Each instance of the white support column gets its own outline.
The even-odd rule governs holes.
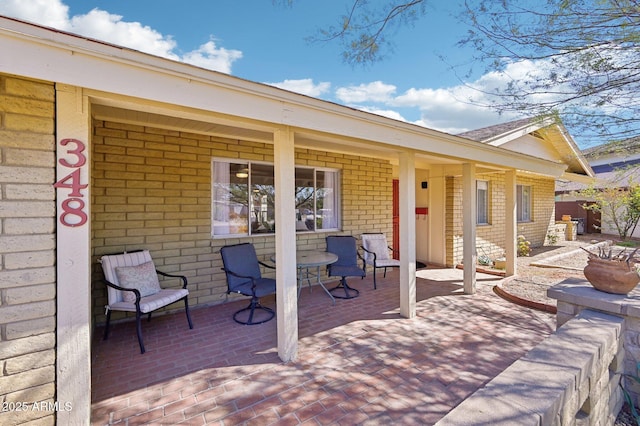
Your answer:
[[[296,234],[294,217],[295,211],[295,176],[294,131],[288,127],[284,127],[274,132],[274,168],[276,193],[275,202],[275,215],[276,231],[275,235],[276,267],[277,332],[278,352],[280,359],[286,362],[296,358],[298,347],[298,324],[296,263],[290,261],[296,257]]]
[[[506,276],[512,276],[517,274],[517,223],[516,176],[515,170],[510,170],[505,173],[505,243],[506,267]]]
[[[400,315],[407,318],[414,318],[416,314],[416,271],[415,204],[416,193],[415,176],[415,153],[400,153],[399,160],[399,197],[400,233],[399,237],[400,245]]]
[[[446,265],[446,182],[444,168],[443,166],[434,166],[430,171],[429,184],[429,214],[427,215],[428,225],[428,248],[429,258],[424,260],[432,263]]]
[[[90,186],[90,150],[91,141],[88,97],[84,96],[81,88],[57,84],[56,89],[56,181],[60,184],[56,190],[57,208],[57,229],[56,233],[57,261],[57,305],[56,402],[63,406],[72,403],[72,409],[57,411],[57,424],[89,424],[91,409],[91,364],[90,357],[91,335],[91,297]]]
[[[463,164],[463,262],[463,285],[465,294],[474,294],[476,291],[476,264],[477,260],[476,239],[477,198],[475,172],[475,164],[469,163]]]

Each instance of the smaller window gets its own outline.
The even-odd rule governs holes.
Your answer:
[[[517,222],[528,222],[532,220],[531,214],[532,210],[531,205],[532,207],[532,190],[531,186],[517,185]]]
[[[477,224],[482,225],[489,224],[489,185],[488,181],[477,180]]]

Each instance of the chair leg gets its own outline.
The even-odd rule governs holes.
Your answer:
[[[188,297],[186,295],[184,298],[185,308],[185,310],[189,326],[190,329],[193,329],[193,326],[192,321],[190,315],[190,313],[188,301]]]
[[[111,309],[107,309],[106,320],[105,331],[104,333],[103,340],[108,340],[110,321],[111,313]]]
[[[261,305],[258,298],[254,297],[248,306],[234,313],[233,318],[237,323],[245,325],[253,325],[262,324],[271,320],[275,316],[275,312],[271,309],[267,307]],[[261,321],[256,322],[252,321],[256,310],[263,310],[268,314],[267,318]],[[244,321],[240,320],[237,316],[241,313],[249,310],[249,316],[248,321]]]
[[[142,315],[140,311],[136,312],[136,329],[139,345],[141,350],[141,354],[145,354],[145,350],[142,337],[141,319]]]
[[[387,269],[385,266],[384,271],[383,277],[386,278],[386,275]]]
[[[373,277],[374,285],[374,289],[377,289],[376,272],[376,268],[374,265],[373,270]]]
[[[359,296],[359,290],[351,287],[347,284],[346,277],[342,277],[339,285],[329,290],[335,298],[344,299],[349,299],[354,298]],[[343,289],[345,294],[344,296],[334,294],[334,290]]]

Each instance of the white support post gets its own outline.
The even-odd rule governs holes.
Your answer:
[[[510,170],[505,173],[505,244],[506,266],[506,276],[512,276],[517,274],[517,217],[516,182],[516,174],[515,170]]]
[[[56,402],[63,406],[70,403],[73,409],[57,411],[57,424],[89,424],[91,411],[91,363],[90,359],[91,333],[91,297],[90,186],[90,147],[91,143],[89,107],[88,98],[84,96],[81,88],[57,84],[56,89],[56,170],[57,230],[56,234],[57,258],[57,305]]]
[[[424,260],[437,264],[446,265],[446,249],[446,180],[443,166],[434,166],[430,171],[428,186],[429,186],[429,209],[427,217],[428,223],[428,248],[429,258]]]
[[[288,127],[284,127],[275,131],[274,136],[274,168],[276,193],[275,202],[275,218],[276,228],[275,239],[276,261],[277,338],[278,352],[280,359],[286,362],[296,358],[298,347],[297,279],[295,262],[290,261],[296,257],[296,235],[294,215],[295,211],[295,176],[294,131]]]
[[[416,314],[416,250],[415,201],[416,195],[415,172],[415,154],[406,152],[399,155],[399,197],[400,233],[399,239],[400,243],[400,315],[406,318],[414,318]]]
[[[475,164],[466,162],[463,166],[463,285],[465,294],[474,294],[476,291],[476,264],[477,260],[476,237],[477,199],[475,172]]]

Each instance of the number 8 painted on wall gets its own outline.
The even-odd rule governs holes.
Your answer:
[[[73,227],[84,225],[87,220],[87,215],[84,211],[85,204],[81,197],[83,197],[81,190],[87,188],[88,184],[81,184],[81,167],[86,164],[86,157],[83,153],[85,149],[85,143],[76,139],[63,139],[60,143],[61,146],[74,145],[74,149],[67,149],[67,154],[76,156],[76,161],[71,163],[65,159],[60,159],[59,163],[63,166],[76,169],[63,178],[59,180],[54,184],[54,188],[64,188],[72,190],[61,204],[63,212],[60,216],[60,221],[63,225]],[[71,219],[75,217],[78,219]]]

